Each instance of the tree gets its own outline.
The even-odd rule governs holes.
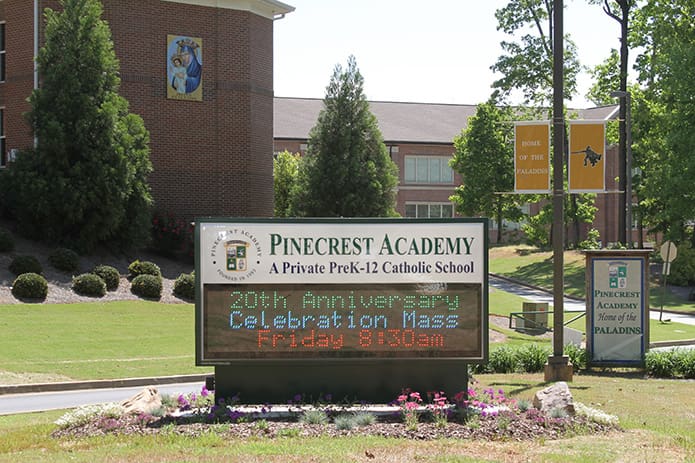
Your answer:
[[[302,160],[299,172],[297,186],[293,192],[291,210],[294,215],[321,217],[382,217],[395,215],[395,189],[397,185],[397,167],[390,158],[374,115],[370,112],[368,102],[363,92],[363,78],[358,70],[355,58],[351,56],[344,71],[340,65],[336,66],[324,99],[324,109],[320,112],[316,126],[310,132],[307,153]]]
[[[508,95],[514,90],[523,91],[524,103],[539,107],[551,107],[553,83],[552,79],[553,45],[553,0],[511,0],[505,7],[495,11],[499,29],[510,35],[525,31],[518,42],[502,41],[501,46],[505,54],[499,57],[491,69],[500,73],[504,76],[493,83],[493,87]],[[576,92],[576,78],[580,68],[575,44],[566,36],[564,55],[564,94],[570,96]]]
[[[12,170],[11,180],[17,200],[12,209],[21,229],[30,236],[49,240],[89,251],[99,244],[108,242],[117,245],[141,245],[149,238],[151,197],[146,178],[151,169],[149,157],[149,135],[140,116],[129,114],[127,101],[118,95],[119,82],[118,64],[108,26],[101,18],[103,8],[98,0],[60,0],[61,12],[46,9],[45,43],[37,58],[42,84],[30,97],[31,110],[28,115],[37,141],[35,148],[22,152]]]
[[[450,197],[458,212],[465,216],[481,216],[494,217],[497,224],[497,243],[502,241],[503,220],[518,221],[522,215],[518,196],[500,193],[513,191],[514,185],[514,170],[513,147],[510,142],[513,137],[510,111],[498,108],[492,100],[477,107],[476,115],[469,120],[467,129],[454,139],[455,152],[451,164],[452,168],[462,175],[462,185],[456,188],[455,194]]]
[[[620,51],[619,85],[618,90],[627,92],[629,44],[628,40],[630,16],[631,10],[636,4],[636,0],[590,0],[590,3],[601,4],[604,12],[619,23],[621,29],[620,40],[621,44]],[[619,126],[619,190],[625,192],[627,188],[627,168],[626,144],[627,140],[627,98],[620,98]],[[632,198],[627,198],[627,194],[620,194],[618,203],[619,209],[618,225],[620,241],[624,243],[631,242],[631,238],[626,235],[626,201],[632,201]]]
[[[533,105],[536,115],[531,118],[548,117],[547,108],[552,107],[553,83],[553,10],[554,2],[550,0],[510,0],[508,4],[495,12],[498,23],[498,29],[512,35],[524,32],[519,42],[502,41],[501,45],[504,53],[492,67],[493,71],[501,73],[503,77],[494,82],[492,86],[504,96],[510,95],[513,90],[520,90],[523,94],[525,104]],[[567,35],[564,39],[565,46],[564,55],[564,96],[569,97],[576,93],[576,78],[580,68],[574,43]],[[594,200],[591,196],[573,194],[568,196],[569,203],[565,208],[574,224],[575,236],[579,240],[580,222],[587,221],[581,211],[591,210],[585,202]]]
[[[287,217],[290,206],[291,191],[297,181],[299,164],[301,159],[299,153],[293,154],[286,150],[277,155],[273,162],[274,192],[274,213],[275,217]]]
[[[658,230],[677,240],[685,238],[689,226],[695,219],[695,192],[692,187],[692,180],[695,175],[695,159],[692,155],[692,149],[695,144],[695,101],[692,97],[695,93],[695,82],[692,78],[692,71],[695,67],[695,25],[692,20],[695,15],[695,0],[685,0],[677,2],[662,0],[648,0],[636,15],[634,26],[635,45],[643,47],[644,52],[636,59],[640,82],[645,89],[645,102],[639,107],[646,107],[645,116],[639,119],[641,132],[651,137],[645,142],[640,136],[638,147],[645,152],[642,164],[643,174],[642,202],[645,206],[647,220]],[[691,230],[691,240],[695,242],[695,230]]]

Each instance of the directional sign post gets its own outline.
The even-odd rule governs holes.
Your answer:
[[[662,322],[667,322],[671,320],[662,320],[663,316],[664,297],[665,297],[667,277],[670,273],[670,267],[671,263],[677,256],[677,247],[672,241],[665,241],[660,248],[660,254],[664,262],[662,270],[663,280],[662,294],[659,321]]]

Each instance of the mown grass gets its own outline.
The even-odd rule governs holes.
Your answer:
[[[630,461],[686,462],[695,460],[695,404],[692,400],[692,381],[646,379],[634,373],[595,373],[575,375],[570,387],[575,400],[618,416],[624,431],[600,435],[577,435],[555,440],[542,439],[525,442],[444,439],[424,442],[402,439],[388,439],[376,437],[306,438],[300,437],[229,439],[210,432],[196,438],[177,435],[174,428],[157,436],[114,436],[87,438],[53,438],[49,435],[56,427],[51,423],[60,416],[61,412],[5,416],[0,417],[0,462],[161,462],[168,461],[205,462],[393,462],[413,461],[438,463],[445,462],[603,462]],[[536,391],[546,386],[542,374],[475,375],[479,388],[491,387],[505,390],[508,396],[530,399]]]
[[[4,333],[0,340],[0,384],[9,384],[3,377],[3,371],[22,376],[40,375],[41,382],[48,380],[71,380],[110,379],[208,373],[212,368],[195,367],[194,307],[190,304],[164,304],[146,301],[122,301],[55,305],[45,304],[16,304],[0,306],[0,330]],[[695,326],[650,320],[650,339],[652,341],[695,339]],[[521,311],[523,298],[491,288],[489,300],[490,313],[508,317],[509,313]],[[508,328],[490,324],[490,328],[506,335],[505,343],[515,345],[531,342],[550,342],[550,339],[527,335]],[[585,332],[585,319],[581,318],[568,326]],[[548,321],[552,327],[552,314]]]
[[[3,333],[0,343],[0,370],[21,373],[47,373],[78,380],[160,376],[199,373],[210,371],[195,367],[194,350],[194,309],[192,304],[164,304],[146,301],[122,301],[72,304],[16,304],[0,306],[0,329]]]
[[[511,278],[550,290],[553,288],[553,251],[540,251],[535,248],[523,245],[493,247],[489,251],[489,264],[490,272]],[[565,294],[576,297],[584,298],[586,294],[586,269],[585,256],[579,251],[566,251],[563,256],[564,270],[564,286]],[[664,309],[695,314],[695,303],[668,289],[664,290],[659,281],[653,279],[650,283],[649,297],[651,310],[658,309],[663,305]]]

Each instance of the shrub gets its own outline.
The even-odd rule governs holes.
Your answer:
[[[652,376],[659,377],[671,377],[674,375],[675,365],[676,364],[674,351],[649,351],[646,356],[645,360],[647,373]]]
[[[105,282],[107,291],[115,291],[118,287],[120,283],[120,274],[117,269],[111,266],[107,265],[99,265],[94,268],[92,273],[98,275]]]
[[[489,366],[492,370],[492,372],[499,373],[513,373],[517,367],[517,357],[514,349],[508,346],[501,346],[491,352],[489,358]]]
[[[328,423],[329,419],[327,415],[323,410],[315,409],[310,409],[300,416],[299,422],[305,424],[324,425]]]
[[[12,235],[8,230],[4,228],[0,228],[0,252],[9,252],[13,250],[15,246],[14,239]]]
[[[135,294],[142,297],[157,299],[161,298],[162,286],[162,277],[148,274],[140,274],[133,279],[131,285],[131,291]]]
[[[135,260],[130,264],[128,268],[129,272],[129,278],[133,279],[138,276],[143,275],[149,275],[156,276],[161,278],[161,271],[158,265],[154,263],[149,261],[145,261]]]
[[[77,270],[79,266],[79,255],[73,250],[66,248],[56,248],[49,254],[48,259],[49,263],[56,269],[67,272],[72,272]]]
[[[175,295],[181,298],[192,300],[195,299],[195,278],[193,273],[187,274],[182,273],[175,281],[173,291]]]
[[[523,372],[534,373],[543,371],[549,355],[550,355],[550,349],[536,343],[524,345],[518,349],[517,354],[518,364]]]
[[[103,297],[106,293],[106,284],[102,278],[96,274],[92,273],[84,273],[73,278],[72,283],[72,289],[77,293],[85,296],[96,297]]]
[[[568,356],[570,363],[572,363],[574,371],[577,371],[581,369],[585,369],[587,364],[587,354],[586,350],[582,348],[572,344],[568,344],[564,346],[564,354]]]
[[[40,263],[36,257],[29,255],[21,255],[14,258],[10,264],[9,269],[12,273],[16,275],[20,275],[25,273],[29,273],[42,274],[43,269]]]
[[[14,297],[21,299],[45,299],[48,292],[48,283],[44,277],[36,273],[22,273],[13,282],[11,291]]]
[[[191,223],[170,214],[166,215],[156,214],[152,221],[152,247],[158,253],[167,256],[173,257],[183,254],[192,256],[193,246],[193,227]]]
[[[679,244],[677,256],[671,265],[671,271],[668,277],[668,283],[679,286],[688,286],[695,285],[695,249],[693,249],[689,242],[686,241]]]
[[[676,349],[675,359],[676,369],[680,375],[687,379],[695,379],[695,350],[689,349]]]
[[[355,419],[353,415],[347,415],[339,415],[334,418],[334,422],[336,429],[341,430],[349,430],[353,429],[356,425]]]

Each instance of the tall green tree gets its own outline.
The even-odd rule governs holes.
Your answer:
[[[519,90],[523,95],[525,104],[531,106],[529,113],[531,118],[550,118],[549,112],[552,107],[553,87],[554,32],[553,15],[554,2],[550,0],[510,0],[505,7],[494,12],[498,22],[498,29],[511,36],[516,41],[503,41],[501,45],[504,53],[492,67],[493,71],[501,73],[502,77],[493,83],[493,87],[505,98]],[[581,67],[578,60],[576,47],[567,34],[564,38],[564,78],[563,89],[565,97],[570,97],[576,93],[576,79]],[[594,202],[590,195],[568,195],[565,209],[573,223],[575,237],[579,240],[580,223],[588,221],[582,211],[591,210],[585,202]]]
[[[12,169],[12,181],[16,196],[14,213],[22,230],[31,236],[69,245],[82,250],[90,250],[102,243],[121,245],[141,245],[149,237],[151,196],[146,179],[152,167],[149,158],[149,135],[140,117],[129,113],[127,101],[119,95],[119,64],[115,54],[108,25],[101,18],[103,5],[97,0],[60,0],[60,11],[46,10],[45,46],[40,50],[37,60],[42,84],[30,96],[31,110],[28,116],[37,140],[35,148],[21,153]]]
[[[484,216],[494,218],[497,224],[497,243],[502,241],[504,220],[517,221],[522,217],[518,195],[500,193],[511,192],[514,188],[514,169],[511,116],[508,109],[499,109],[492,100],[478,106],[475,116],[469,119],[467,128],[454,139],[455,152],[451,164],[452,168],[462,175],[462,185],[456,188],[455,193],[450,198],[459,213],[465,216]]]
[[[677,2],[666,0],[648,0],[638,13],[634,23],[636,45],[645,50],[636,58],[640,84],[645,88],[645,106],[650,117],[649,121],[641,120],[640,129],[651,136],[650,147],[642,161],[643,176],[642,201],[647,212],[647,218],[656,230],[663,231],[672,239],[684,239],[690,229],[690,239],[695,242],[695,232],[690,226],[695,218],[695,192],[692,187],[692,180],[695,176],[695,158],[692,154],[695,143],[695,81],[692,77],[692,71],[695,67],[695,0],[684,0]]]
[[[287,217],[290,206],[291,193],[294,186],[297,181],[300,161],[300,154],[290,152],[286,150],[277,155],[273,162],[274,194],[274,217]]]
[[[524,97],[524,103],[537,107],[550,107],[552,100],[553,80],[552,76],[553,62],[553,0],[512,0],[504,7],[495,11],[495,15],[498,22],[498,28],[516,40],[500,42],[504,53],[492,67],[493,71],[502,74],[502,77],[493,83],[493,87],[501,91],[503,96],[509,95],[514,90],[521,91]],[[576,78],[581,68],[578,61],[576,47],[570,38],[566,35],[564,55],[564,94],[570,96],[576,92]]]
[[[364,80],[358,69],[355,58],[350,56],[345,70],[337,64],[324,97],[324,109],[320,112],[316,126],[310,132],[307,153],[302,159],[297,185],[293,193],[291,210],[294,215],[316,217],[383,217],[396,215],[395,200],[397,181],[397,167],[389,155],[375,117],[370,111],[368,102],[363,91]]]

